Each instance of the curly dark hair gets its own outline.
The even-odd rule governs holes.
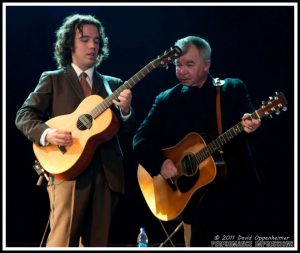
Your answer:
[[[87,15],[75,14],[65,18],[61,27],[56,31],[56,35],[57,39],[54,45],[54,58],[56,61],[59,68],[67,66],[71,64],[72,60],[72,52],[74,49],[74,41],[77,28],[81,31],[84,24],[88,24],[95,25],[99,31],[100,41],[100,47],[97,59],[95,65],[96,67],[100,65],[101,62],[109,56],[108,39],[105,34],[104,28],[101,22],[92,15]]]

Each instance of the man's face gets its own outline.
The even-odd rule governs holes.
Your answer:
[[[78,28],[76,31],[74,42],[74,49],[72,53],[72,62],[82,69],[83,70],[85,70],[91,67],[95,64],[98,54],[100,46],[100,42],[99,33],[97,27],[93,25],[87,24],[82,26],[82,33]]]
[[[210,62],[209,60],[203,61],[198,50],[195,45],[191,44],[183,55],[175,61],[176,67],[176,76],[180,82],[184,85],[189,86],[194,86],[201,87],[207,78],[208,72],[210,66]]]

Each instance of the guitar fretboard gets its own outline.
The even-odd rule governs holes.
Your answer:
[[[126,81],[119,87],[109,96],[104,99],[101,103],[91,110],[90,114],[93,118],[94,119],[96,118],[102,113],[110,106],[112,105],[114,99],[118,100],[118,97],[121,92],[126,89],[130,89],[136,84],[156,67],[154,63],[152,62],[151,62],[144,67],[128,80]]]
[[[200,151],[195,154],[195,158],[198,164],[199,164],[215,152],[221,150],[221,147],[225,144],[243,131],[243,127],[242,122],[240,122],[222,134],[214,140],[211,142]],[[250,118],[259,118],[259,117],[256,111],[250,115]]]

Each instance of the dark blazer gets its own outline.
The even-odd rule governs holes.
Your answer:
[[[148,171],[153,176],[157,175],[165,158],[160,149],[174,146],[187,134],[191,132],[197,132],[201,134],[207,134],[212,138],[218,137],[216,117],[216,89],[212,83],[212,79],[210,76],[205,84],[200,89],[196,87],[190,87],[179,84],[163,92],[157,96],[153,105],[148,115],[142,123],[135,134],[133,141],[134,152],[138,160]],[[221,108],[223,132],[224,132],[239,122],[244,113],[254,111],[246,86],[241,80],[228,78],[225,83],[221,88]],[[243,132],[224,146],[224,157],[226,164],[230,171],[230,175],[239,174],[243,173],[248,179],[248,167],[252,167],[251,163],[247,163],[252,160],[246,137],[247,134]],[[252,170],[251,174],[254,175]]]
[[[38,84],[35,89],[28,97],[17,113],[16,120],[16,125],[20,131],[22,131],[27,138],[35,143],[39,144],[40,138],[47,126],[44,122],[50,118],[74,112],[84,97],[83,91],[80,86],[78,78],[73,68],[70,66],[54,71],[45,71],[41,76]],[[124,192],[124,174],[122,154],[117,135],[108,142],[101,144],[100,151],[102,163],[108,183],[112,190],[119,192]],[[93,94],[97,94],[104,98],[107,96],[102,80],[103,76],[95,70],[93,80]],[[127,132],[133,130],[134,124],[134,114],[131,110],[131,116],[124,123],[120,118],[120,111],[113,106],[111,108],[119,119],[121,126],[119,131]],[[105,76],[107,79],[112,91],[113,91],[122,84],[122,80],[111,76]]]

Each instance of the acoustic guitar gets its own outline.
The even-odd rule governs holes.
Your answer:
[[[160,174],[156,176],[152,177],[143,166],[139,164],[137,174],[139,185],[147,204],[154,216],[161,220],[166,221],[182,218],[183,214],[187,212],[191,212],[193,208],[203,196],[208,185],[218,178],[226,175],[226,168],[220,152],[223,145],[243,131],[243,127],[241,122],[240,122],[222,134],[214,140],[206,144],[210,137],[204,134],[203,135],[193,132],[189,133],[176,145],[162,150],[163,154],[168,158],[172,160],[178,169],[178,175],[170,180],[165,180]],[[275,112],[279,115],[280,109],[285,111],[287,102],[284,94],[280,92],[275,96],[261,106],[262,107],[251,114],[251,118],[256,119],[270,115]]]
[[[34,154],[44,170],[61,180],[71,180],[75,178],[85,170],[92,158],[97,147],[101,144],[111,139],[117,134],[119,127],[119,123],[115,115],[109,107],[113,104],[112,100],[117,98],[122,91],[126,89],[130,89],[150,72],[159,66],[167,68],[169,63],[180,56],[182,52],[180,48],[176,46],[166,51],[148,64],[143,68],[104,99],[100,96],[96,95],[92,95],[85,98],[79,105],[73,113],[59,116],[50,119],[45,123],[51,128],[60,128],[65,129],[71,132],[73,139],[73,144],[67,147],[63,146],[50,145],[46,146],[40,146],[34,143],[33,148]]]

